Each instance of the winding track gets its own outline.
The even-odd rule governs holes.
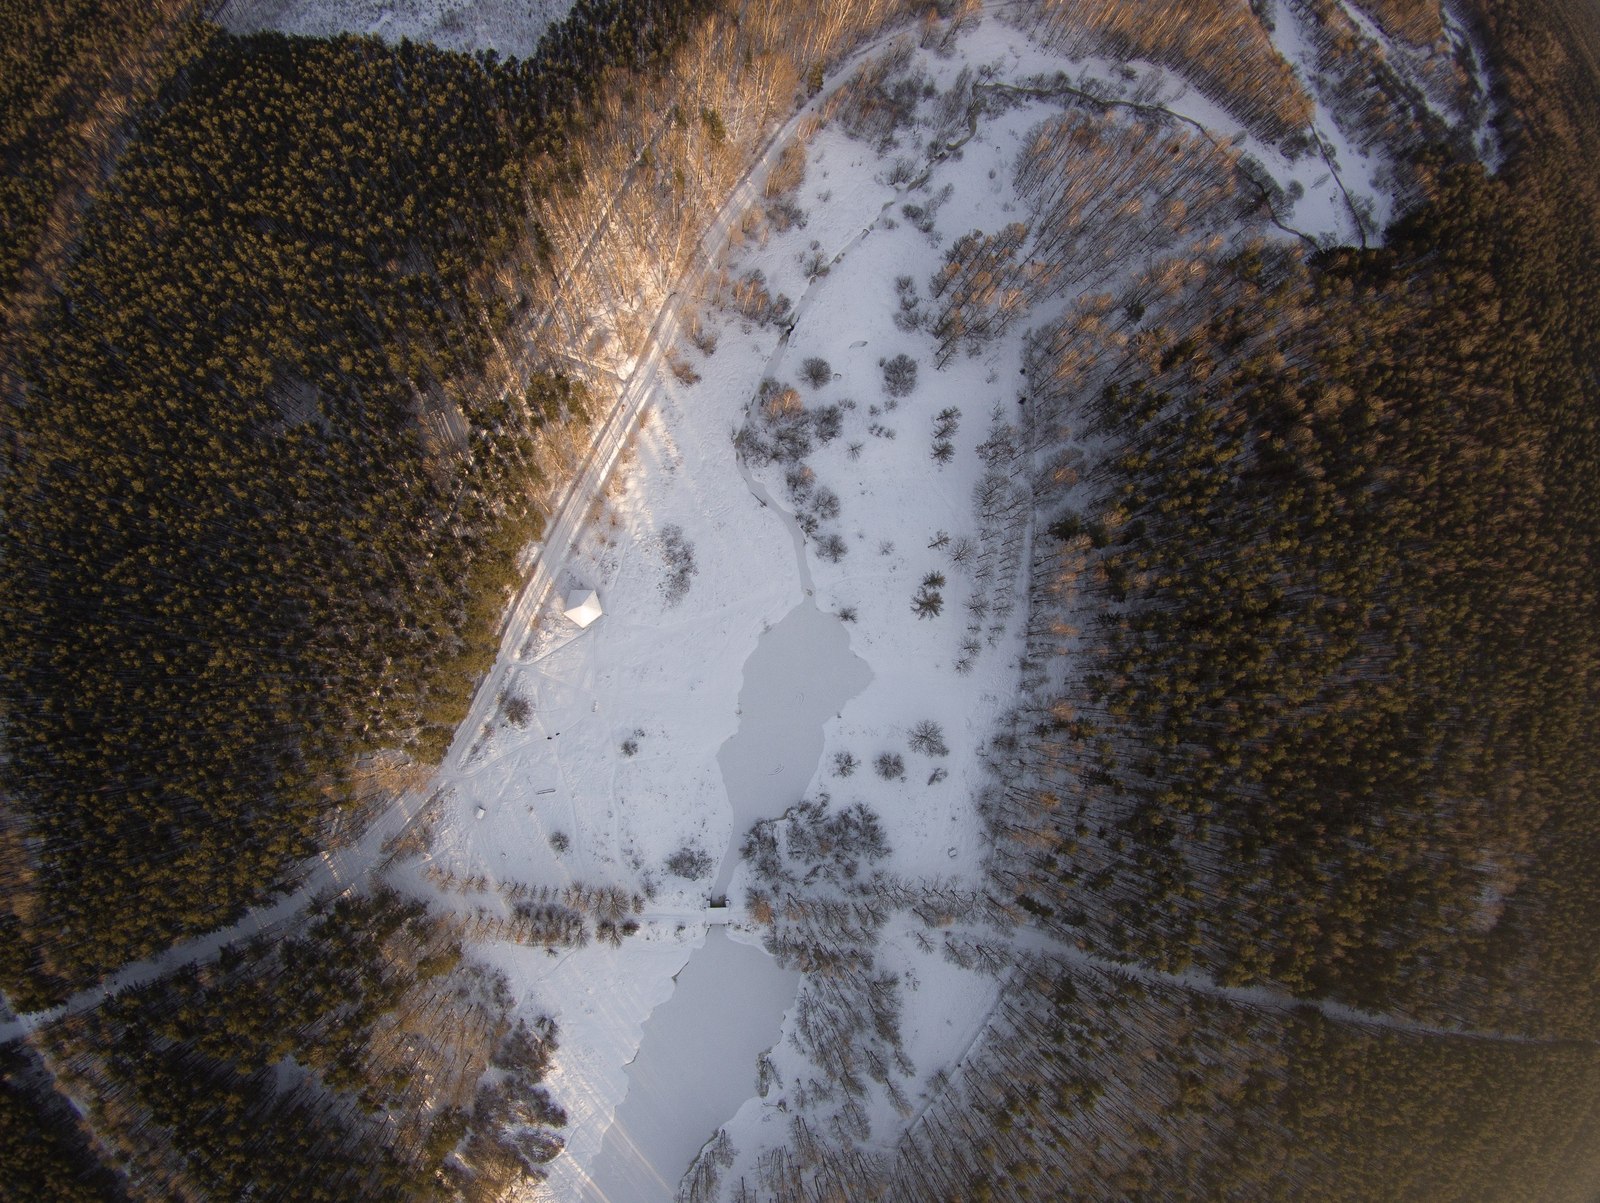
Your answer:
[[[665,350],[675,333],[684,298],[696,294],[747,206],[756,199],[781,148],[794,136],[799,125],[849,80],[856,66],[908,31],[898,26],[867,40],[836,65],[826,86],[768,136],[696,245],[695,263],[661,307],[607,417],[592,442],[537,553],[524,584],[504,614],[498,653],[429,788],[398,797],[352,846],[324,852],[301,867],[294,892],[249,911],[229,926],[182,942],[153,957],[126,965],[56,1008],[14,1015],[0,994],[0,1045],[22,1039],[56,1019],[87,1012],[121,991],[148,985],[185,967],[211,961],[230,943],[249,939],[287,924],[318,896],[343,893],[356,886],[384,862],[383,844],[402,833],[435,793],[461,777],[475,734],[492,713],[507,675],[516,662],[584,524],[590,502],[603,491],[640,416],[656,396]],[[615,205],[615,197],[567,274],[568,280],[590,261]],[[990,0],[978,8],[983,16],[1018,7],[1021,0]],[[1115,102],[1190,121],[1164,107]],[[870,225],[849,241],[839,255],[870,231]],[[1305,239],[1305,234],[1281,225],[1285,231]]]
[[[284,926],[319,895],[344,892],[358,885],[384,860],[383,843],[401,834],[439,788],[448,788],[461,772],[477,733],[493,710],[503,684],[533,628],[534,620],[550,595],[584,522],[591,499],[601,494],[639,418],[657,393],[659,370],[686,297],[697,292],[747,206],[760,195],[768,171],[801,122],[823,105],[850,78],[853,68],[907,31],[897,27],[865,41],[835,67],[826,86],[770,133],[700,239],[693,266],[662,305],[608,415],[569,486],[555,520],[548,529],[522,588],[504,613],[498,654],[428,789],[398,797],[351,847],[324,852],[301,867],[298,888],[288,895],[249,911],[228,927],[179,943],[156,956],[126,965],[55,1008],[14,1015],[0,994],[0,1045],[22,1039],[56,1019],[87,1012],[119,992],[147,985],[183,968],[215,959],[225,946]],[[569,278],[589,261],[612,212],[608,207],[569,273]],[[985,13],[1014,7],[1018,0],[997,0],[982,7]]]

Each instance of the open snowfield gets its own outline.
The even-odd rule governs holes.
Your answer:
[[[375,35],[392,44],[407,39],[465,53],[491,49],[504,58],[531,58],[546,27],[562,18],[571,6],[570,0],[229,0],[217,18],[228,31],[241,34],[270,29],[289,34],[329,37],[342,33]]]
[[[773,288],[797,298],[794,333],[703,309],[701,321],[719,337],[714,355],[682,348],[702,380],[687,386],[667,375],[618,481],[568,561],[568,583],[598,588],[607,615],[581,633],[550,607],[506,680],[506,693],[532,703],[525,727],[497,719],[449,783],[427,860],[394,871],[420,890],[448,882],[454,906],[502,908],[502,884],[620,884],[647,894],[640,932],[621,944],[547,953],[500,943],[483,946],[530,1012],[555,1016],[563,1049],[548,1087],[569,1113],[568,1154],[551,1164],[550,1198],[658,1199],[715,1129],[701,1103],[718,1097],[717,1080],[743,1080],[720,1118],[727,1120],[755,1090],[754,1053],[776,1043],[793,981],[762,954],[714,937],[715,986],[699,985],[722,1005],[767,1023],[760,1047],[731,1049],[724,1022],[695,1030],[699,1007],[669,1010],[677,983],[708,983],[702,957],[712,873],[692,882],[667,872],[665,859],[686,846],[721,862],[754,819],[775,817],[826,782],[833,753],[851,749],[862,760],[905,746],[908,726],[928,718],[953,734],[945,782],[926,787],[933,763],[913,755],[906,780],[882,781],[863,768],[836,797],[871,804],[883,817],[899,870],[911,876],[977,872],[981,850],[970,794],[981,772],[976,749],[1015,672],[1004,647],[989,648],[975,673],[956,677],[957,602],[937,621],[917,622],[909,605],[919,580],[942,556],[926,546],[938,529],[968,525],[973,466],[933,471],[926,429],[936,409],[994,395],[1014,406],[1014,386],[983,383],[999,366],[966,360],[893,410],[904,438],[869,435],[883,393],[877,358],[921,348],[891,323],[894,263],[932,252],[925,235],[878,219],[899,193],[875,175],[881,163],[869,148],[827,132],[818,138],[802,202],[814,216],[804,227],[750,243],[729,264],[737,272],[759,263]],[[730,438],[763,376],[795,374],[809,355],[831,357],[838,373],[811,400],[861,398],[817,474],[837,488],[849,551],[837,565],[795,556],[799,533],[785,504],[783,479],[762,471],[747,485]],[[992,984],[933,960],[921,970],[939,1004],[913,1048],[972,1038]],[[695,570],[681,599],[672,600],[663,534],[676,526],[692,548]],[[681,1100],[664,1116],[629,1106],[635,1072],[643,1092],[670,1078]],[[800,262],[815,241],[831,257],[851,247],[831,273],[808,284]],[[961,430],[964,459],[984,436],[987,404]],[[676,1148],[677,1165],[645,1166],[655,1150]],[[736,913],[742,886],[729,857]],[[854,461],[847,446],[871,441]],[[1021,350],[1008,348],[1010,377]]]

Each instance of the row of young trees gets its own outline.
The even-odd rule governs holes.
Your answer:
[[[1435,48],[1444,38],[1442,7],[1430,0],[1367,0],[1361,7],[1389,37],[1416,47]]]

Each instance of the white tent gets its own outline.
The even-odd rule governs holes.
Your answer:
[[[564,616],[581,627],[587,627],[602,615],[603,611],[597,593],[591,589],[578,589],[568,594],[565,600]]]

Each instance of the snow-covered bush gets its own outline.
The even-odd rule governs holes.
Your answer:
[[[700,374],[687,359],[673,353],[669,352],[668,357],[668,365],[674,377],[678,382],[687,386],[698,383],[702,378]]]
[[[709,357],[715,353],[719,340],[718,332],[714,328],[703,326],[697,317],[691,319],[688,334],[689,341],[705,356]]]
[[[735,434],[734,441],[738,453],[749,462],[760,464],[775,461],[797,465],[813,450],[812,431],[816,415],[806,409],[796,388],[767,377],[762,382],[747,411],[750,417]]]
[[[819,442],[825,445],[837,438],[842,431],[843,415],[840,405],[834,404],[812,411],[811,416],[813,430]]]
[[[919,328],[922,322],[922,316],[919,310],[920,300],[914,279],[908,275],[896,278],[896,290],[898,306],[893,316],[896,327],[904,332],[910,333]]]
[[[690,586],[690,579],[698,572],[692,544],[687,540],[681,527],[670,524],[662,529],[663,556],[668,572],[667,578],[663,584],[663,593],[669,607],[678,604],[686,595]]]
[[[835,813],[829,810],[829,801],[825,795],[815,801],[806,801],[799,804],[784,825],[786,854],[790,859],[808,867],[821,865],[823,877],[848,880],[857,876],[861,861],[873,862],[888,855],[889,847],[875,813],[860,802]]]
[[[519,696],[509,695],[502,698],[501,703],[501,711],[508,722],[513,726],[519,728],[525,727],[532,713],[532,707],[528,700]]]
[[[792,228],[804,229],[808,221],[808,213],[790,198],[782,198],[768,205],[766,212],[769,221],[776,232],[783,233]]]
[[[883,363],[883,387],[886,394],[893,398],[909,396],[916,387],[919,364],[908,355],[901,353]]]
[[[789,314],[792,304],[788,297],[780,293],[774,297],[768,290],[764,273],[758,269],[754,269],[726,286],[726,302],[743,316],[762,325],[781,320]]]
[[[911,750],[930,756],[946,756],[950,750],[945,742],[941,725],[931,720],[921,720],[912,727],[908,741]]]
[[[686,844],[666,858],[665,864],[668,871],[676,876],[689,880],[696,880],[709,876],[715,867],[713,859],[706,851],[698,847]]]

